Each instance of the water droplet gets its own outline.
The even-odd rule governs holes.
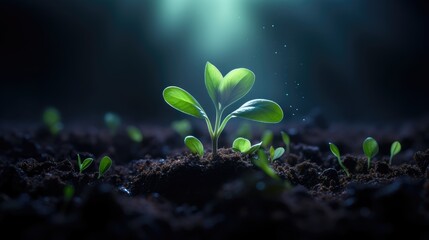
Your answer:
[[[284,45],[285,49],[287,46],[285,43]]]
[[[307,120],[304,118],[301,120],[304,122]]]
[[[271,25],[274,29],[275,25],[274,24]]]
[[[296,108],[296,112],[297,111],[300,109]]]
[[[288,106],[291,108],[292,108],[292,105]]]
[[[286,96],[289,96],[288,92],[287,94],[286,92]]]
[[[298,86],[301,84],[297,83],[297,87]]]
[[[295,116],[295,113],[292,113],[292,116]]]
[[[262,26],[262,29],[265,29],[265,26]]]
[[[302,100],[303,99],[306,97],[302,96]]]
[[[276,51],[273,53],[277,54],[279,52]]]

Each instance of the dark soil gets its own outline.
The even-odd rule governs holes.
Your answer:
[[[140,125],[145,139],[140,143],[131,142],[123,129],[113,137],[103,128],[77,127],[63,130],[58,136],[52,136],[43,128],[3,127],[0,133],[0,224],[3,236],[20,239],[241,239],[261,237],[267,239],[391,239],[404,235],[411,239],[429,239],[429,120],[424,119],[399,125],[375,128],[364,126],[329,125],[325,122],[313,121],[305,125],[277,126],[273,129],[275,134],[273,146],[282,146],[279,130],[289,132],[292,141],[291,152],[271,165],[283,181],[272,180],[253,165],[251,157],[234,152],[229,148],[221,148],[217,157],[213,158],[209,149],[203,158],[189,154],[184,147],[182,138],[168,127],[148,125]],[[366,158],[362,155],[361,142],[370,135],[379,141],[380,151],[368,170]],[[329,151],[328,142],[336,142],[344,156],[343,160],[352,175],[348,178]],[[109,155],[114,161],[113,167],[102,178],[98,179],[98,163],[103,155]],[[83,158],[94,157],[94,163],[80,175],[77,165],[77,153]],[[389,165],[390,144],[395,140],[402,142],[402,152],[393,159],[393,164]],[[235,133],[230,129],[220,141],[220,146],[230,146]],[[63,191],[66,185],[74,185],[75,193],[71,200],[65,199]],[[202,128],[196,134],[209,146],[208,138]],[[256,130],[252,143],[260,139],[260,130]]]

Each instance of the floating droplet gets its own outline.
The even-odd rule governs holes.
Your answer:
[[[275,25],[274,24],[271,25],[274,29]]]
[[[276,51],[273,53],[277,54],[279,52]]]

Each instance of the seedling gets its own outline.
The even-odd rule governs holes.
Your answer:
[[[75,192],[75,189],[73,185],[67,184],[69,185],[65,185],[63,191],[64,198],[65,202],[69,202],[73,197]]]
[[[121,120],[119,116],[117,114],[110,112],[109,112],[104,115],[104,121],[107,127],[112,135],[116,134],[117,130],[121,124]]]
[[[271,145],[274,137],[273,132],[270,130],[265,130],[262,136],[262,147],[264,147],[266,149]]]
[[[185,119],[182,120],[176,121],[174,121],[171,125],[171,127],[182,137],[184,137],[192,133],[192,129],[191,125],[189,121]]]
[[[367,157],[368,165],[368,170],[370,167],[371,163],[371,159],[378,153],[379,149],[378,144],[375,139],[371,138],[373,137],[369,137],[365,139],[363,143],[363,149],[364,153]]]
[[[401,150],[401,145],[399,141],[396,141],[392,143],[390,151],[390,158],[389,162],[390,166],[392,164],[392,160],[394,156],[398,154]]]
[[[46,108],[43,114],[43,121],[45,125],[49,130],[51,134],[55,136],[56,135],[62,130],[63,126],[63,125],[61,122],[61,117],[59,112],[56,108],[52,107],[47,107],[49,108]]]
[[[87,158],[82,162],[81,163],[81,158],[79,154],[77,154],[78,165],[79,169],[79,173],[81,173],[91,165],[93,161],[93,158]]]
[[[284,154],[285,150],[283,147],[279,147],[275,149],[274,148],[272,145],[269,150],[270,156],[270,161],[271,163],[278,159]]]
[[[139,143],[143,140],[143,136],[139,128],[138,128],[134,126],[128,126],[127,129],[128,136],[135,142]]]
[[[240,137],[236,139],[235,139],[233,143],[232,148],[234,151],[238,151],[242,153],[247,155],[251,155],[255,153],[260,149],[262,142],[252,145],[251,144],[249,140],[245,138]]]
[[[241,124],[238,129],[235,135],[237,136],[235,137],[242,137],[247,139],[251,139],[252,138],[251,127],[249,123],[245,122],[246,123]]]
[[[105,175],[105,174],[110,168],[112,164],[112,161],[110,157],[106,156],[104,156],[101,160],[99,166],[98,179]]]
[[[331,143],[329,143],[330,149],[332,153],[337,159],[339,164],[348,177],[350,176],[350,174],[348,170],[341,159],[341,157],[340,152],[338,148],[335,144]]]
[[[281,131],[281,133],[282,139],[286,147],[286,154],[289,154],[290,152],[290,139],[289,135],[285,132]]]
[[[273,179],[277,180],[281,180],[279,176],[277,174],[272,168],[269,164],[269,162],[267,156],[264,152],[263,150],[258,150],[258,157],[253,159],[253,164],[258,167],[267,175]]]
[[[189,115],[205,120],[212,142],[213,158],[217,155],[218,143],[218,139],[225,127],[228,121],[233,118],[238,117],[255,121],[267,123],[279,123],[283,118],[283,112],[280,106],[276,103],[270,100],[262,99],[257,99],[251,100],[245,103],[240,107],[223,118],[221,118],[226,108],[243,97],[249,92],[253,85],[255,80],[255,76],[252,71],[244,68],[234,69],[224,76],[221,73],[215,66],[207,62],[205,69],[205,83],[208,93],[214,104],[216,113],[215,120],[213,125],[202,107],[194,97],[186,91],[176,86],[170,86],[164,89],[163,94],[164,99],[169,105],[177,110]]]
[[[187,136],[186,138],[185,136],[184,142],[185,144],[191,152],[191,153],[196,154],[201,157],[204,155],[204,149],[203,145],[200,140],[193,136]]]

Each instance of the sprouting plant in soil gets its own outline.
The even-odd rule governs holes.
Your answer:
[[[286,146],[285,153],[288,154],[290,153],[290,137],[286,132],[282,131],[281,130],[281,134],[283,142],[285,145]]]
[[[64,186],[63,191],[64,200],[65,202],[69,202],[73,197],[75,192],[75,189],[73,185],[69,184],[68,184]]]
[[[335,144],[331,143],[329,143],[330,149],[332,153],[337,159],[339,164],[343,170],[346,174],[348,176],[350,176],[350,174],[347,168],[344,164],[342,160],[341,159],[341,155],[339,149]]]
[[[222,117],[226,108],[246,95],[251,89],[255,80],[255,76],[253,72],[245,68],[234,69],[224,76],[221,73],[215,66],[207,62],[205,69],[205,82],[206,88],[215,108],[215,120],[213,124],[208,117],[202,106],[198,102],[192,95],[183,89],[175,86],[170,86],[164,89],[163,94],[164,99],[169,105],[177,110],[189,115],[205,120],[212,142],[212,157],[214,158],[217,154],[218,144],[218,140],[228,121],[233,118],[238,117],[250,120],[266,123],[279,123],[283,118],[283,112],[280,106],[276,103],[270,100],[262,99],[257,99],[251,100],[245,103],[240,107],[229,114],[224,119]]]
[[[61,117],[60,113],[56,108],[52,107],[47,107],[43,113],[43,122],[53,136],[57,135],[62,129],[63,127],[63,125],[61,121]]]
[[[108,156],[104,156],[101,160],[99,164],[98,180],[99,179],[106,174],[105,173],[110,169],[110,168],[112,164],[112,161],[110,157]]]
[[[140,129],[134,126],[128,126],[127,129],[127,133],[131,140],[138,143],[142,142],[143,138],[143,135]]]
[[[251,145],[251,143],[248,139],[241,137],[239,137],[235,139],[232,145],[232,149],[235,151],[238,151],[244,154],[249,155],[256,153],[260,148],[262,143],[263,142],[256,143],[258,144]]]
[[[399,141],[394,141],[391,146],[390,151],[390,157],[389,162],[390,166],[392,164],[392,160],[394,156],[398,154],[401,150],[401,145]]]
[[[269,149],[270,158],[270,162],[274,162],[276,160],[280,159],[283,155],[285,151],[286,150],[282,147],[274,148],[272,145]]]
[[[277,180],[281,180],[280,178],[270,165],[267,156],[263,150],[258,150],[258,152],[257,157],[253,158],[253,164],[261,169],[265,174],[273,179]]]
[[[117,131],[121,124],[121,118],[116,114],[111,112],[107,112],[104,116],[104,121],[106,126],[109,130],[112,135],[116,134]]]
[[[190,121],[186,119],[182,119],[182,120],[173,121],[171,125],[171,126],[175,132],[177,132],[180,136],[184,138],[185,137],[190,134],[191,134],[192,130],[192,127]]]
[[[274,136],[273,132],[270,130],[265,130],[262,135],[262,147],[264,147],[265,149],[269,149],[268,148],[272,143]]]
[[[365,156],[366,154],[368,164],[367,168],[369,169],[371,165],[371,161],[374,156],[378,153],[379,149],[379,147],[377,141],[371,137],[368,137],[364,140],[363,145],[363,149]]]
[[[93,158],[86,158],[82,163],[81,158],[79,154],[77,154],[77,158],[79,170],[79,173],[81,173],[91,165],[93,161]]]
[[[186,138],[185,136],[184,142],[187,147],[191,152],[192,153],[197,155],[201,157],[204,155],[204,149],[203,145],[200,140],[193,136],[187,136]]]

